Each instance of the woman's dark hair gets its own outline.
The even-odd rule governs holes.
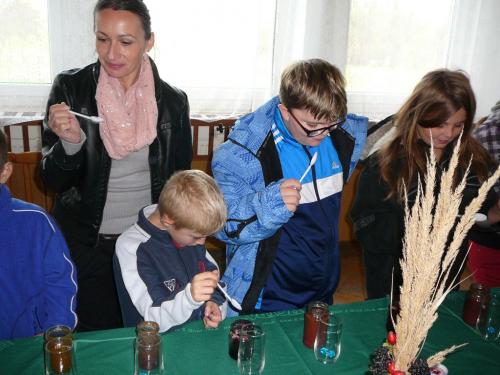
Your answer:
[[[135,14],[140,18],[145,34],[145,39],[149,40],[151,36],[151,21],[149,11],[147,7],[142,0],[98,0],[94,8],[94,20],[97,13],[100,11],[107,9],[118,10],[122,10],[131,12]]]

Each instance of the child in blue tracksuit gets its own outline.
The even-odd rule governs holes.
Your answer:
[[[302,307],[314,299],[332,303],[332,296],[337,286],[340,272],[338,222],[342,189],[360,157],[366,138],[367,118],[347,113],[346,96],[343,77],[336,67],[324,60],[314,59],[295,63],[286,69],[282,76],[279,96],[272,99],[254,112],[238,120],[225,143],[216,150],[212,163],[213,174],[223,193],[228,209],[228,219],[223,229],[216,236],[226,243],[227,267],[223,277],[229,293],[242,304],[243,313],[278,311]],[[316,152],[318,160],[301,182],[299,180]],[[237,311],[231,310],[227,315],[235,315]]]
[[[75,313],[76,299],[76,273],[65,241],[54,221],[44,210],[37,206],[11,197],[10,191],[5,184],[12,172],[12,164],[7,161],[7,148],[5,134],[0,129],[0,306],[0,339],[8,339],[31,336],[42,333],[49,327],[60,324],[74,328],[78,320]]]
[[[226,217],[226,207],[221,193],[214,180],[204,172],[197,170],[188,170],[175,173],[167,182],[160,195],[158,204],[148,206],[140,211],[137,223],[122,234],[117,240],[116,251],[124,284],[132,302],[138,313],[146,320],[158,322],[161,332],[171,331],[192,320],[202,319],[206,327],[215,329],[226,314],[226,303],[216,290],[219,279],[219,271],[215,261],[206,250],[204,245],[206,237],[223,227]]]

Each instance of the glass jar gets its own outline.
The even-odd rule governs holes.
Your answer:
[[[470,288],[466,295],[463,312],[463,318],[464,322],[471,326],[475,327],[478,319],[480,316],[483,306],[488,306],[490,298],[490,290],[488,287],[478,283],[472,283]]]
[[[44,344],[45,370],[45,375],[56,375],[65,374],[69,375],[75,373],[74,365],[73,342],[71,336],[62,336],[58,337],[52,337]]]
[[[164,369],[162,342],[161,334],[150,333],[144,333],[136,337],[135,344],[135,362],[134,375],[163,375]]]
[[[479,318],[477,320],[477,328],[482,337],[487,341],[494,341],[500,339],[500,292],[492,295],[488,305],[483,305],[481,311]]]
[[[313,301],[308,304],[305,312],[304,319],[304,324],[303,341],[304,345],[312,349],[314,344],[317,329],[318,328],[320,319],[324,316],[328,316],[329,309],[327,304],[323,302],[317,301]]]
[[[228,352],[229,356],[235,360],[237,360],[240,340],[240,334],[243,328],[252,326],[253,324],[250,320],[239,319],[231,323],[228,336]]]

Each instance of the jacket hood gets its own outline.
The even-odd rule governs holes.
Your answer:
[[[274,121],[274,114],[280,101],[279,102],[279,97],[276,96],[253,112],[244,116],[237,120],[233,129],[229,135],[229,138],[237,143],[244,144],[248,150],[255,154],[256,154],[266,137]]]

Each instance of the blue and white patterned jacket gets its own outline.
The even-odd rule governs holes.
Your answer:
[[[223,229],[215,235],[226,244],[227,267],[222,280],[227,284],[228,292],[242,304],[244,313],[253,312],[260,293],[270,272],[279,237],[279,230],[294,214],[287,209],[281,197],[279,187],[283,180],[280,162],[271,131],[280,98],[275,97],[254,112],[243,117],[237,121],[227,140],[215,152],[212,164],[212,172],[224,195],[228,210],[228,219]],[[349,114],[345,123],[330,133],[332,142],[338,154],[342,165],[344,182],[350,176],[360,157],[366,138],[367,118]],[[228,315],[234,315],[234,311],[228,311]]]

